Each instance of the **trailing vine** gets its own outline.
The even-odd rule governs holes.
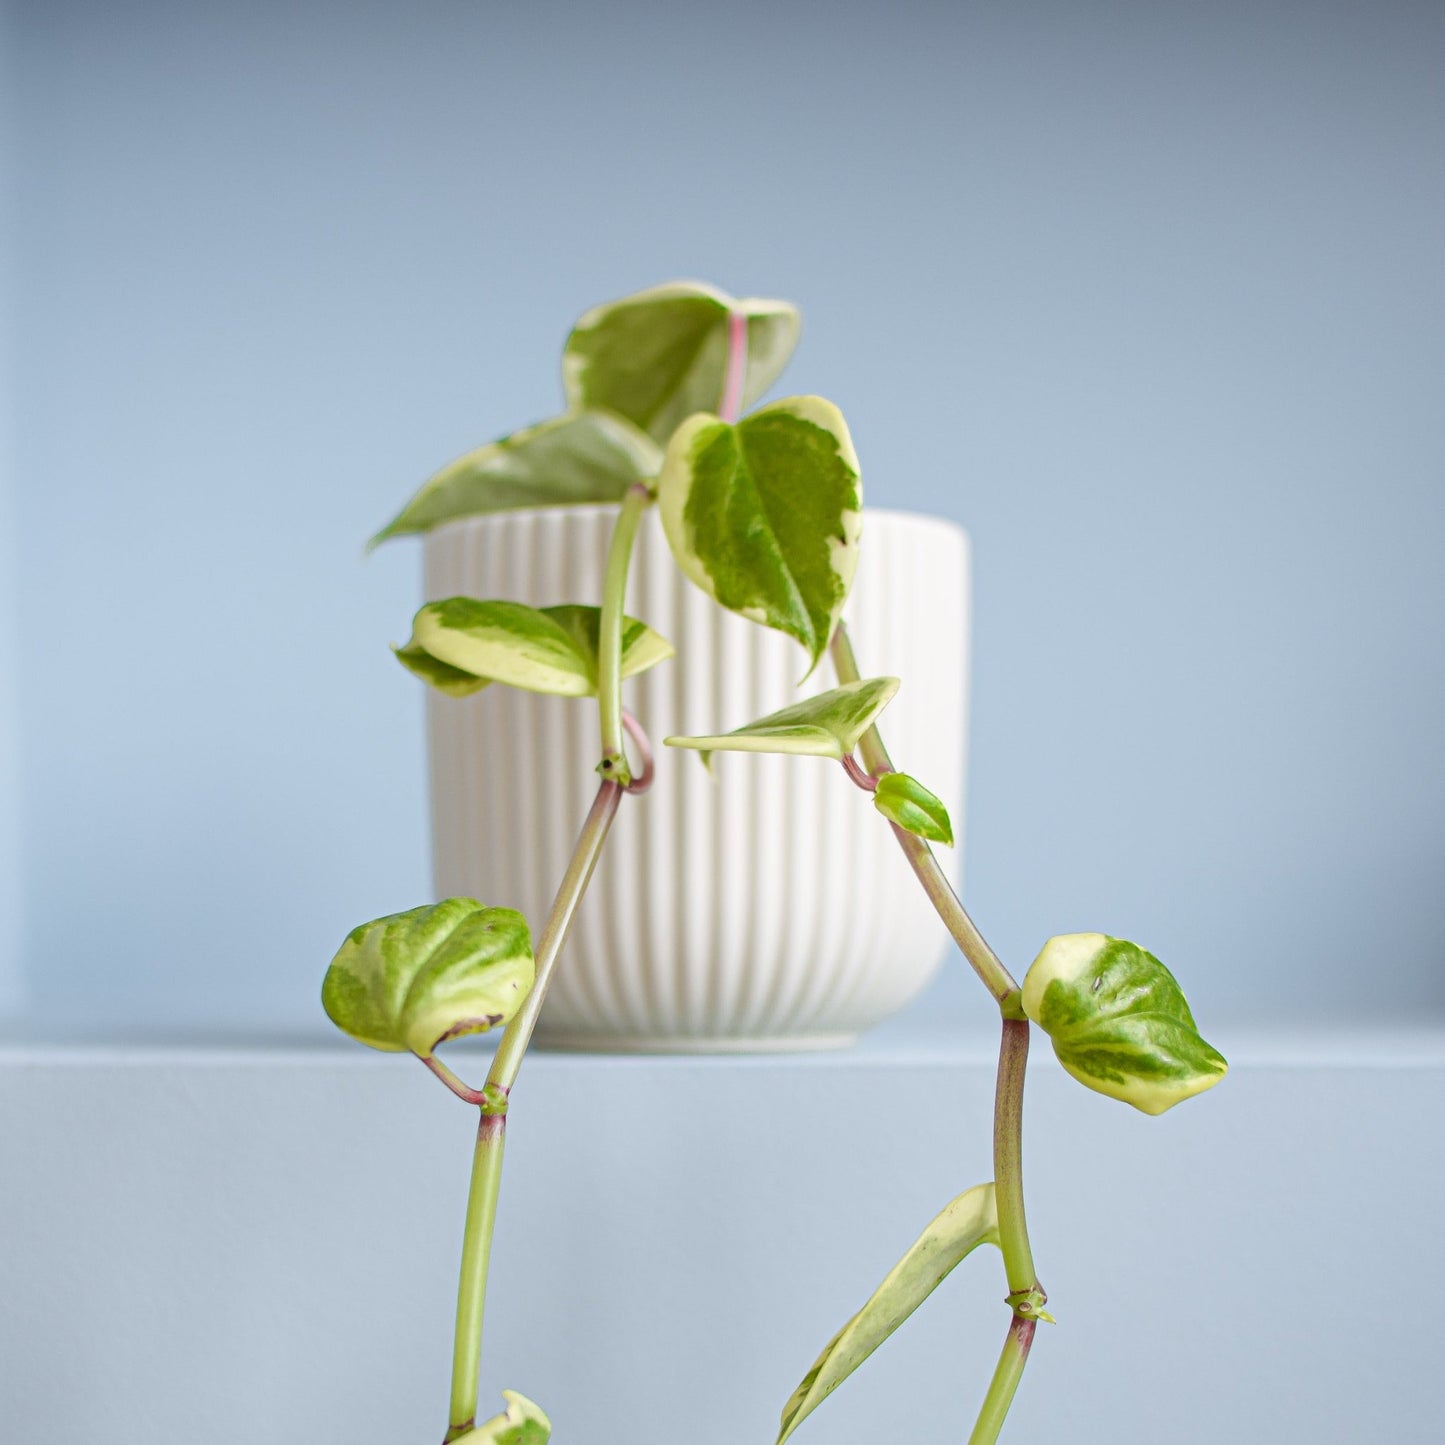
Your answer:
[[[492,683],[599,701],[598,790],[535,946],[519,912],[454,898],[363,924],[349,935],[326,974],[322,1003],[339,1028],[374,1048],[410,1052],[478,1116],[456,1320],[446,1441],[474,1445],[545,1445],[552,1427],[538,1405],[507,1391],[505,1412],[478,1424],[478,1382],[487,1277],[511,1095],[573,918],[624,798],[648,790],[653,772],[651,741],[622,704],[622,680],[668,660],[672,646],[624,610],[631,554],[643,512],[656,505],[677,566],[721,606],[795,639],[813,671],[829,657],[836,685],[724,733],[666,738],[666,745],[699,751],[773,752],[833,760],[887,822],[925,893],[999,1012],[1001,1030],[993,1125],[993,1177],[951,1200],[819,1356],[783,1409],[777,1443],[782,1444],[969,1253],[990,1244],[1001,1253],[1009,1316],[1005,1342],[969,1441],[977,1445],[998,1439],[1041,1321],[1050,1321],[1028,1234],[1023,1187],[1023,1098],[1032,1027],[1043,1029],[1064,1069],[1087,1087],[1154,1115],[1220,1081],[1227,1064],[1200,1036],[1180,988],[1163,964],[1136,944],[1090,932],[1050,938],[1019,984],[976,927],[932,851],[954,839],[946,807],[922,782],[894,768],[877,726],[901,680],[862,674],[841,614],[856,568],[863,523],[861,470],[843,414],[820,396],[791,396],[750,411],[780,373],[798,337],[798,312],[783,301],[738,300],[699,283],[676,282],[595,308],[578,321],[563,352],[566,413],[477,449],[436,473],[374,541],[425,531],[453,519],[525,506],[618,504],[601,601],[538,609],[507,600],[445,599],[422,607],[398,661],[444,694],[462,698]],[[436,1054],[443,1042],[496,1028],[504,1030],[484,1084],[467,1085]]]

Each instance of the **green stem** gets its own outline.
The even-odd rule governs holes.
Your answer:
[[[890,824],[904,854],[937,912],[968,962],[998,1004],[1006,1019],[1022,1019],[1021,991],[1015,980],[984,939],[960,901],[927,842],[895,824]]]
[[[448,1430],[443,1440],[451,1442],[475,1426],[478,1397],[482,1324],[489,1260],[499,1192],[505,1135],[506,1114],[482,1112],[474,1155],[467,1209],[456,1318]]]
[[[1026,1222],[1022,1172],[1022,1107],[1031,1027],[1026,1019],[1003,1018],[996,1088],[993,1143],[996,1203],[1000,1245],[1010,1292],[1006,1300],[1013,1312],[1008,1334],[968,1445],[991,1445],[998,1437],[1026,1365],[1039,1318],[1051,1318],[1042,1310],[1047,1298],[1037,1279]]]
[[[521,1008],[506,1027],[495,1054],[486,1082],[503,1096],[510,1092],[533,1032],[562,947],[576,911],[591,878],[625,788],[617,782],[604,779],[590,809],[537,944],[535,955],[535,982]]]
[[[954,891],[927,842],[893,823],[894,835],[934,907],[966,959],[997,1002],[1005,1018],[1023,1018],[1018,984],[981,934]],[[830,644],[830,652],[839,683],[858,682],[860,674],[846,626],[839,621]],[[866,769],[875,778],[894,769],[875,724],[863,735],[859,747]]]
[[[480,1101],[482,1113],[474,1158],[465,1228],[454,1346],[448,1441],[456,1439],[475,1423],[487,1273],[500,1183],[508,1099],[576,909],[589,882],[624,791],[622,784],[604,779],[588,814],[537,945],[535,982],[524,1003],[504,1031],[483,1090],[470,1090],[434,1060],[424,1060],[457,1093]]]
[[[598,770],[604,778],[628,784],[631,778],[622,742],[621,668],[622,638],[625,596],[632,551],[641,516],[651,499],[649,490],[640,483],[633,483],[625,495],[611,540],[606,566],[599,632],[599,699],[602,757]]]
[[[603,777],[536,945],[534,982],[522,1006],[503,1032],[483,1089],[471,1090],[434,1057],[422,1060],[454,1093],[480,1105],[482,1115],[475,1151],[465,1229],[456,1322],[447,1443],[458,1438],[475,1424],[487,1274],[499,1192],[509,1096],[531,1038],[561,951],[577,909],[589,883],[624,792],[644,790],[651,780],[651,749],[639,726],[620,707],[620,667],[623,608],[630,558],[640,518],[652,495],[637,483],[628,489],[612,538],[607,562],[599,639],[599,684],[604,756],[598,770]],[[642,758],[643,775],[634,783],[620,742],[624,725],[635,740]]]
[[[1022,1111],[1031,1026],[1023,1012],[1020,987],[973,923],[925,840],[894,824],[893,832],[926,893],[966,959],[997,1002],[1003,1020],[995,1098],[993,1149],[999,1240],[1009,1287],[1008,1302],[1014,1318],[969,1445],[990,1445],[997,1439],[1020,1379],[1047,1299],[1036,1275],[1026,1221],[1022,1171]],[[857,681],[861,676],[845,625],[839,622],[829,649],[840,684]],[[867,773],[874,779],[894,769],[876,725],[861,737],[859,747]]]
[[[1022,1113],[1030,1033],[1028,1020],[1003,1019],[996,1088],[993,1147],[996,1196],[1000,1241],[1011,1296],[1027,1296],[1039,1290],[1026,1223],[1022,1171]],[[1043,1300],[1021,1299],[1014,1303],[1015,1312],[1036,1316]]]
[[[1037,1325],[1036,1321],[1015,1317],[1011,1322],[1005,1343],[968,1445],[992,1445],[998,1438],[1024,1369]]]

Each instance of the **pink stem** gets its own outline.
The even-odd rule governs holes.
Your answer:
[[[484,1102],[484,1092],[470,1087],[461,1080],[444,1064],[434,1056],[430,1055],[421,1059],[425,1066],[450,1090],[461,1099],[470,1104],[479,1105]]]
[[[862,768],[851,753],[844,755],[841,761],[844,771],[855,785],[867,792],[875,792],[878,785],[877,780]]]
[[[732,311],[729,315],[729,341],[726,376],[720,412],[721,420],[731,423],[738,421],[743,400],[743,391],[747,360],[747,319],[745,314],[739,311]]]
[[[624,708],[621,713],[622,724],[638,751],[641,762],[641,773],[625,786],[625,792],[634,795],[639,795],[649,790],[653,783],[655,768],[653,750],[648,735],[634,716]]]

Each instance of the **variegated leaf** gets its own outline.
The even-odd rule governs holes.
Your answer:
[[[397,660],[415,676],[448,696],[463,697],[473,694],[489,685],[492,679],[478,676],[443,662],[429,654],[413,637],[407,644],[392,649]]]
[[[941,800],[908,774],[890,771],[879,778],[873,797],[878,811],[891,821],[911,833],[930,841],[953,847],[954,837],[948,812]]]
[[[1199,1035],[1186,999],[1172,974],[1157,958],[1129,941],[1087,933],[1051,938],[1028,970],[1022,990],[1023,1011],[1048,1034],[1061,1065],[1085,1086],[1155,1115],[1219,1082],[1227,1070],[1226,1060]]]
[[[551,1434],[551,1423],[545,1413],[532,1401],[514,1391],[502,1390],[507,1407],[503,1414],[494,1417],[457,1438],[453,1445],[547,1445]]]
[[[731,425],[711,415],[693,416],[678,429],[669,444],[658,482],[659,512],[669,543],[683,573],[728,609],[794,637],[808,653],[811,671],[828,645],[852,583],[858,555],[862,500],[858,462],[841,412],[823,398],[803,396],[778,401]]]
[[[660,452],[652,439],[621,417],[598,409],[567,413],[499,439],[462,456],[431,477],[393,520],[371,540],[372,547],[393,536],[423,532],[457,518],[528,507],[618,502],[633,482],[650,482],[660,466]]]
[[[956,1198],[935,1218],[861,1308],[830,1341],[783,1409],[777,1445],[783,1445],[799,1424],[883,1343],[918,1307],[963,1259],[981,1244],[999,1244],[994,1185],[978,1185]]]
[[[581,317],[566,343],[562,368],[569,406],[610,408],[664,445],[679,424],[695,412],[720,410],[727,378],[730,316],[744,317],[747,350],[741,400],[744,409],[763,395],[780,374],[795,345],[800,325],[797,310],[786,302],[753,298],[737,299],[701,282],[679,281],[655,287],[594,308]]]
[[[700,750],[706,756],[715,751],[763,752],[817,756],[839,759],[852,752],[861,737],[897,692],[899,679],[882,677],[849,683],[791,705],[726,734],[707,736],[675,736],[664,739],[667,746]]]
[[[506,1024],[524,1001],[535,977],[528,922],[513,909],[488,907],[470,898],[454,898],[371,921],[352,930],[329,966],[321,997],[327,1014],[342,1031],[373,1048],[429,1056],[440,1042]]]
[[[495,681],[530,691],[577,697],[594,695],[598,687],[600,608],[570,604],[540,609],[509,601],[483,601],[460,597],[426,604],[416,615],[410,641],[394,651],[399,661],[417,676],[451,696],[464,696]],[[621,676],[633,676],[674,655],[672,645],[637,619],[624,617]]]

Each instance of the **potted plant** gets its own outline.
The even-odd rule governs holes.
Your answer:
[[[550,1046],[717,1051],[838,1046],[910,1001],[934,974],[948,940],[890,841],[813,770],[791,768],[780,758],[718,761],[716,785],[689,757],[659,756],[659,802],[621,818],[599,867],[598,887],[578,910],[565,967],[551,985],[537,1035]],[[787,362],[800,328],[796,309],[781,301],[735,300],[707,286],[674,282],[594,309],[579,319],[562,348],[566,413],[468,453],[433,476],[376,539],[422,534],[428,599],[504,597],[542,609],[601,597],[616,507],[631,483],[656,477],[670,436],[689,413],[714,407],[726,417],[760,397]],[[590,715],[555,694],[460,685],[449,696],[430,688],[427,703],[436,894],[504,896],[530,919],[544,916],[589,790]],[[846,608],[851,628],[912,680],[890,717],[893,735],[955,815],[961,817],[968,638],[968,551],[965,533],[944,519],[871,510]],[[702,732],[723,716],[763,716],[794,699],[801,668],[791,639],[708,603],[677,565],[654,506],[639,519],[628,583],[637,612],[676,649],[667,667],[639,670],[627,683],[632,708],[656,735]],[[953,640],[947,649],[935,648],[913,619],[927,616]],[[850,870],[875,880],[867,891],[851,886]],[[809,836],[826,836],[829,848],[796,846]],[[529,825],[519,833],[509,820],[525,812]],[[742,345],[730,350],[734,316]]]
[[[794,326],[778,303],[738,303],[707,288],[677,284],[588,313],[568,366],[579,407],[435,478],[387,533],[546,491],[557,504],[607,501],[614,509],[599,606],[584,600],[539,608],[510,599],[442,598],[421,608],[399,660],[438,690],[458,697],[494,686],[599,701],[595,791],[534,947],[526,919],[517,909],[458,896],[365,924],[350,933],[327,972],[322,1001],[336,1025],[372,1047],[414,1053],[448,1089],[479,1112],[459,1293],[447,1440],[476,1445],[544,1445],[551,1428],[541,1408],[511,1393],[503,1413],[478,1425],[477,1381],[485,1287],[510,1097],[571,927],[624,798],[649,790],[656,764],[645,726],[622,706],[621,680],[669,661],[673,647],[646,621],[623,612],[632,552],[645,516],[653,507],[681,572],[717,605],[800,644],[808,677],[827,657],[837,684],[728,729],[669,736],[667,744],[710,760],[721,754],[777,754],[817,771],[820,757],[841,765],[833,779],[883,837],[891,839],[1000,1013],[1001,1035],[993,1133],[994,1176],[951,1201],[819,1356],[781,1412],[780,1445],[970,1252],[991,1243],[1003,1257],[1009,1319],[1005,1343],[971,1438],[978,1445],[997,1439],[1048,1302],[1032,1257],[1024,1206],[1021,1139],[1024,1080],[1032,1026],[1045,1030],[1064,1069],[1088,1087],[1154,1115],[1219,1081],[1226,1063],[1200,1036],[1179,986],[1160,961],[1131,942],[1090,932],[1049,939],[1020,984],[984,941],[932,851],[953,841],[949,810],[933,790],[893,765],[877,723],[901,685],[894,675],[863,676],[842,613],[858,563],[861,532],[860,468],[843,417],[828,401],[805,395],[742,412],[772,377]],[[461,1081],[436,1052],[447,1040],[495,1028],[504,1030],[484,1083]],[[670,428],[661,454],[644,448],[623,423]],[[507,824],[520,840],[530,821],[518,813]],[[746,773],[732,772],[718,786],[747,787]],[[872,879],[852,872],[846,885],[866,892]],[[931,649],[949,645],[929,628]]]

